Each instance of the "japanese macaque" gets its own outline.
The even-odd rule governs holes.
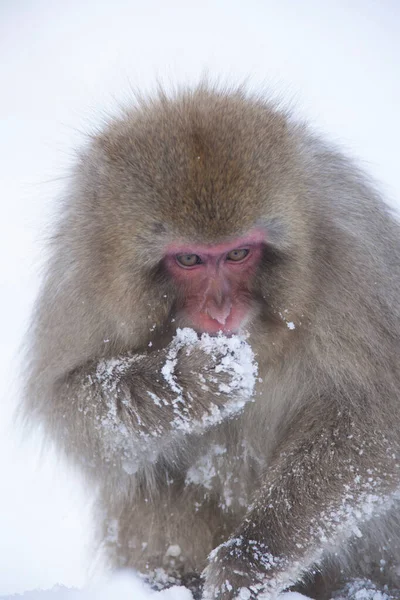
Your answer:
[[[400,478],[399,226],[374,187],[351,161],[278,108],[241,90],[225,91],[201,85],[194,90],[142,100],[91,137],[76,166],[62,206],[47,273],[34,315],[24,410],[29,421],[42,423],[47,434],[82,470],[97,491],[102,544],[113,568],[134,568],[157,587],[201,577],[203,598],[225,600],[274,596],[297,583],[310,581],[334,562],[341,574],[384,570],[388,581],[395,574],[400,528],[395,513]]]

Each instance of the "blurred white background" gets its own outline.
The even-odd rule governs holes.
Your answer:
[[[315,126],[360,158],[365,167],[380,181],[389,201],[400,206],[400,3],[396,0],[198,0],[85,0],[1,0],[0,7],[0,187],[1,194],[0,281],[0,595],[57,584],[80,587],[87,579],[90,533],[89,508],[85,492],[72,473],[52,456],[39,456],[37,440],[24,440],[10,419],[18,397],[20,347],[32,303],[37,289],[46,227],[56,199],[63,187],[63,178],[85,131],[115,109],[117,102],[129,100],[131,87],[150,91],[158,78],[167,86],[197,82],[204,73],[235,83],[247,79],[251,88],[272,90],[295,105],[300,115],[311,119]]]

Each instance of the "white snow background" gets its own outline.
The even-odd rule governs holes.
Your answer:
[[[24,440],[11,418],[19,393],[18,363],[20,355],[19,349],[39,280],[39,268],[43,258],[43,241],[54,203],[63,186],[63,179],[84,132],[114,110],[118,101],[128,101],[131,87],[150,91],[158,77],[168,86],[196,82],[205,72],[229,82],[240,82],[247,78],[252,89],[272,89],[295,104],[300,115],[312,119],[317,128],[348,148],[380,182],[391,204],[400,206],[400,3],[396,0],[198,0],[85,0],[1,0],[0,5],[0,190],[1,194],[0,281],[0,598],[29,590],[50,589],[56,585],[77,589],[90,583],[90,508],[87,491],[66,466],[49,454],[39,455],[40,439]],[[123,578],[88,592],[86,598],[140,599],[150,597],[136,580]],[[190,593],[182,589],[154,594],[157,600],[188,600]],[[61,590],[50,595],[73,600],[77,592]],[[26,593],[27,600],[47,598],[48,593]]]

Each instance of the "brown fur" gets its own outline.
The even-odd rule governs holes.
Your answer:
[[[28,420],[39,419],[52,439],[84,470],[98,488],[104,542],[113,567],[132,567],[152,577],[159,566],[178,579],[205,571],[205,597],[232,599],[242,586],[268,590],[272,595],[322,568],[337,556],[341,567],[361,568],[356,557],[360,530],[378,558],[381,546],[396,560],[399,535],[394,506],[399,480],[399,333],[400,261],[399,228],[373,186],[350,160],[265,101],[248,97],[243,91],[225,92],[202,87],[170,98],[162,93],[152,100],[144,101],[93,136],[75,168],[62,208],[50,263],[34,317],[25,410]],[[180,294],[162,268],[163,249],[170,241],[219,242],[245,233],[257,224],[267,229],[268,244],[252,290],[257,317],[248,325],[249,341],[258,358],[260,380],[255,400],[240,414],[204,431],[175,431],[171,404],[158,406],[148,398],[148,390],[169,400],[160,372],[176,327],[189,325],[175,310]],[[223,405],[229,394],[216,394],[209,357],[199,352],[188,357],[182,351],[178,358],[178,379],[184,390],[190,418],[199,419],[216,404]],[[117,356],[127,365],[123,373],[99,376],[99,361]],[[200,485],[192,475],[205,463],[211,468],[208,485]],[[194,382],[193,371],[204,373],[209,391]],[[171,556],[170,545],[180,546],[180,556]],[[207,562],[210,551],[223,543]]]

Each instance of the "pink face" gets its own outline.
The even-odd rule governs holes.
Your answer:
[[[174,279],[182,289],[183,304],[182,311],[186,321],[196,330],[213,334],[218,332],[229,333],[237,332],[251,316],[252,307],[250,289],[251,280],[261,259],[263,243],[265,242],[265,232],[255,230],[247,236],[235,239],[227,243],[215,245],[183,244],[172,244],[167,248],[166,261],[167,268]]]

